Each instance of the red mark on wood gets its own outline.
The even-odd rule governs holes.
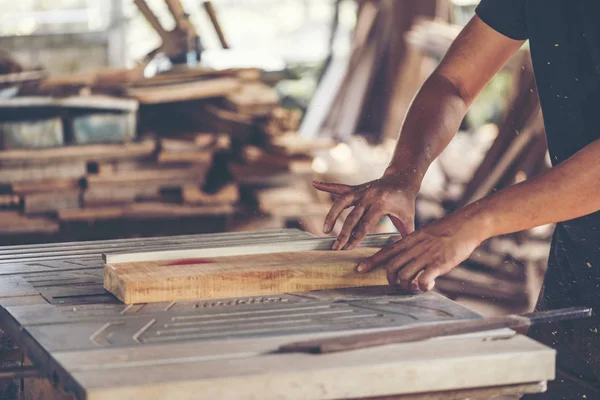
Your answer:
[[[207,264],[215,262],[213,261],[208,259],[198,258],[191,258],[187,259],[181,259],[172,261],[165,264],[161,264],[161,266],[177,266],[184,265],[203,264]]]

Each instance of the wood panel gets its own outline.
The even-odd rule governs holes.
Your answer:
[[[127,304],[188,299],[199,299],[270,294],[307,291],[325,289],[383,285],[387,283],[385,271],[381,269],[366,275],[356,274],[354,269],[360,260],[373,254],[378,249],[372,248],[362,248],[357,250],[340,252],[328,251],[314,251],[201,258],[202,251],[198,251],[198,257],[186,259],[121,263],[108,263],[105,267],[104,287]]]

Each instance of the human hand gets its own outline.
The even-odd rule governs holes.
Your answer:
[[[388,282],[392,285],[398,285],[406,289],[428,291],[434,287],[436,278],[447,273],[469,257],[486,237],[485,221],[478,216],[465,213],[459,213],[447,217],[429,225],[382,249],[370,257],[362,261],[357,267],[358,273],[366,273],[378,267],[386,268]]]
[[[330,233],[343,210],[350,207],[355,207],[347,217],[333,248],[335,250],[356,248],[364,238],[381,219],[387,215],[404,238],[414,230],[415,201],[418,190],[410,180],[399,174],[387,174],[381,178],[361,185],[353,186],[332,183],[312,182],[315,188],[338,196],[326,217],[323,229],[323,233]]]

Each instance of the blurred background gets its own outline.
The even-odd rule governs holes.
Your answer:
[[[413,96],[443,56],[453,39],[473,14],[477,0],[5,0],[0,0],[0,245],[123,238],[297,227],[319,236],[332,199],[311,188],[312,179],[357,184],[378,178],[390,159],[405,114]],[[498,189],[519,182],[548,168],[546,145],[528,49],[526,44],[482,93],[463,122],[460,132],[429,170],[417,202],[417,226],[421,226]],[[489,240],[461,267],[437,281],[437,290],[487,315],[532,310],[545,268],[552,226]],[[382,232],[394,230],[386,218],[377,229]]]

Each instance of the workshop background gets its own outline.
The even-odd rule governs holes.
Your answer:
[[[0,0],[0,245],[8,245],[255,230],[296,227],[319,237],[332,199],[312,189],[311,180],[356,184],[378,178],[390,159],[405,112],[417,89],[443,56],[453,38],[474,12],[477,0],[183,0],[179,2],[163,0]],[[473,106],[455,139],[429,170],[417,202],[418,227],[490,193],[541,172],[549,166],[543,129],[528,49],[526,44],[485,90]],[[532,310],[544,274],[552,226],[488,240],[460,267],[436,281],[438,291],[486,315]],[[386,219],[379,224],[380,233],[394,230]]]

